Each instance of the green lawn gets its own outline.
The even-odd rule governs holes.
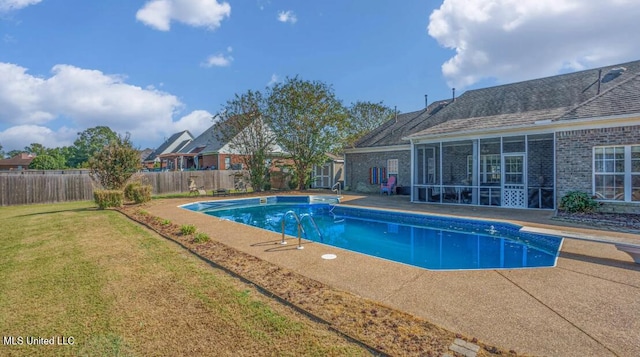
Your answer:
[[[91,202],[61,204],[0,207],[0,330],[3,340],[0,349],[1,356],[46,355],[128,356],[169,355],[362,355],[367,353],[356,345],[349,343],[326,328],[256,292],[253,288],[204,263],[178,246],[139,226],[115,211],[97,211]],[[53,338],[54,345],[29,345],[35,338],[44,343]]]

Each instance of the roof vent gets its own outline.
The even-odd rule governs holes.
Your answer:
[[[615,79],[621,75],[622,73],[626,71],[626,67],[616,67],[611,69],[606,73],[601,80],[602,83],[606,83]]]

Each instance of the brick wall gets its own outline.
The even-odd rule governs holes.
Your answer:
[[[557,132],[556,137],[557,197],[558,202],[567,192],[575,190],[592,193],[593,157],[593,146],[626,145],[640,144],[640,126],[626,126],[628,127],[600,128]]]
[[[346,184],[350,190],[355,190],[359,182],[366,186],[372,192],[379,190],[379,185],[371,185],[369,181],[369,169],[372,167],[387,167],[387,159],[398,159],[398,186],[409,186],[411,183],[410,169],[411,171],[410,150],[404,150],[402,151],[391,151],[368,153],[353,153],[345,154],[346,168]]]

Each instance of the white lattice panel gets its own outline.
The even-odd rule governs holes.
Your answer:
[[[525,203],[525,190],[522,188],[517,187],[517,188],[506,186],[503,192],[503,206],[510,207],[524,207]]]

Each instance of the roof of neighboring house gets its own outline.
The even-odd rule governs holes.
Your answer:
[[[0,166],[7,167],[20,167],[27,168],[35,157],[35,155],[27,153],[21,153],[10,158],[0,160]]]
[[[344,160],[344,158],[342,155],[338,155],[331,153],[326,153],[327,158],[328,156],[328,161],[341,162],[345,161]]]
[[[224,123],[216,123],[204,131],[204,132],[182,148],[179,152],[180,153],[184,154],[200,152],[205,153],[209,153],[218,152],[226,143],[219,140],[216,135],[216,129],[219,128],[219,125],[224,125]]]
[[[637,80],[640,73],[640,60],[628,63],[510,84],[468,91],[430,118],[428,127],[421,131],[416,131],[409,137],[416,137],[447,134],[462,131],[484,130],[520,126],[533,126],[537,121],[546,120],[554,121],[620,115],[640,112],[637,99],[640,94],[640,85]]]
[[[400,114],[389,120],[367,134],[356,143],[355,147],[370,147],[399,145],[408,144],[402,138],[412,133],[423,129],[428,126],[427,118],[439,111],[447,105],[449,101],[437,101],[432,103],[426,108],[412,112]]]
[[[141,161],[146,161],[147,157],[152,154],[155,150],[150,148],[146,148],[146,149],[140,151],[140,157]]]
[[[155,158],[160,156],[160,155],[178,151],[179,150],[186,145],[183,138],[185,133],[189,139],[185,140],[188,141],[193,140],[193,135],[187,130],[175,133],[170,137],[159,147],[143,161],[151,161],[155,160]]]

